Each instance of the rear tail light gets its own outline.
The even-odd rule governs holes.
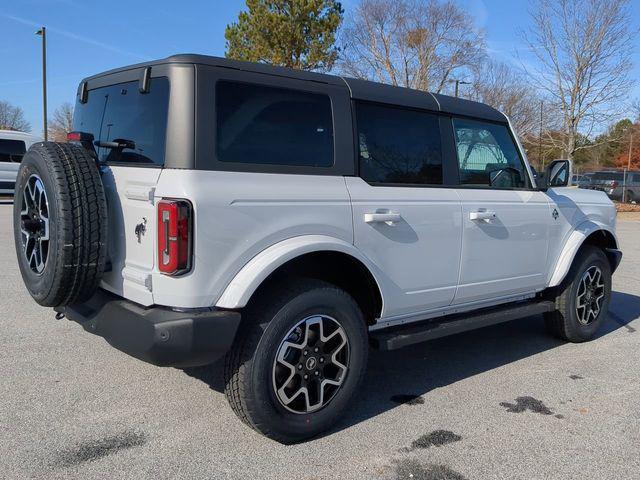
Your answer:
[[[158,267],[161,272],[168,275],[178,275],[186,273],[191,269],[192,247],[192,208],[191,203],[185,200],[163,199],[157,203],[158,221]]]
[[[618,187],[618,182],[616,181],[612,181],[611,184],[611,188],[615,189],[616,188]]]

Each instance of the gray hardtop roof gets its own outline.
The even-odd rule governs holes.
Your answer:
[[[228,68],[244,71],[341,86],[347,86],[353,99],[363,100],[421,109],[457,115],[467,116],[501,122],[506,122],[506,116],[499,111],[485,104],[440,94],[434,94],[427,92],[369,81],[294,69],[260,63],[241,61],[218,57],[195,54],[179,54],[162,59],[118,68],[85,78],[83,81],[88,81],[108,75],[134,69],[138,69],[150,66],[166,64],[195,64]]]

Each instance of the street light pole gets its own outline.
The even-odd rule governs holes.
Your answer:
[[[455,83],[455,97],[458,98],[459,96],[459,85],[470,85],[471,83],[472,82],[468,82],[457,79],[452,79],[448,81],[451,83]]]
[[[628,164],[626,169],[624,170],[623,183],[622,202],[625,203],[626,201],[626,195],[627,175],[631,168],[631,160],[633,141],[633,132],[630,132],[630,142],[628,156]]]
[[[542,99],[540,102],[540,117],[538,151],[539,166],[542,172],[544,169],[544,160],[542,156],[542,146],[543,124],[543,112],[544,102]]]
[[[35,34],[42,37],[42,84],[43,106],[43,130],[44,140],[47,141],[48,139],[47,111],[47,97],[46,74],[46,29],[43,25]]]

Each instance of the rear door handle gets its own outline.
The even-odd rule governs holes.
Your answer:
[[[399,213],[366,213],[364,216],[364,221],[367,223],[385,223],[388,225],[392,225],[400,221],[402,217]]]
[[[469,216],[470,220],[474,221],[481,220],[492,220],[496,218],[496,213],[492,211],[478,211],[474,212],[470,212]]]

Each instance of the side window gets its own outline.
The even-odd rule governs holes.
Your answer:
[[[423,112],[362,102],[357,102],[356,107],[356,118],[358,134],[360,175],[366,182],[374,183],[442,185],[443,181],[442,168],[442,155],[439,119],[437,115]]]
[[[0,162],[7,162],[20,163],[24,154],[25,154],[26,150],[25,142],[20,140],[6,139],[0,139]]]
[[[529,187],[528,176],[522,160],[506,126],[502,125],[470,120],[455,119],[453,120],[459,165],[460,184],[471,186],[490,186],[496,188],[524,188]]]
[[[216,85],[216,110],[217,126],[216,149],[217,159],[222,162],[273,165],[322,167],[330,167],[334,164],[333,151],[333,125],[331,99],[325,95],[265,86],[221,81]]]

